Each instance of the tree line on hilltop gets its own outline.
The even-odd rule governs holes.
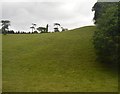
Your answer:
[[[33,31],[32,32],[28,32],[20,31],[15,32],[14,30],[9,30],[9,26],[11,25],[9,20],[1,20],[1,24],[2,28],[0,29],[2,34],[6,35],[7,34],[31,34],[44,33],[49,33],[48,29],[49,25],[47,23],[46,27],[36,27],[37,25],[38,24],[32,23],[32,26],[29,28]],[[63,28],[59,23],[54,23],[55,28],[54,26],[54,32],[60,32],[59,27],[60,29],[61,27],[62,31],[67,31],[68,29],[67,28]]]

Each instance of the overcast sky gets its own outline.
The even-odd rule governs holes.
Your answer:
[[[4,2],[1,2],[2,6],[2,9],[0,9],[2,11],[0,14],[2,15],[2,19],[6,20],[10,20],[11,21],[11,25],[10,29],[23,31],[30,31],[30,27],[32,23],[36,23],[37,25],[37,27],[42,26],[46,26],[46,24],[49,24],[49,30],[52,31],[53,29],[53,24],[56,22],[62,24],[60,25],[66,28],[71,29],[72,29],[80,27],[89,25],[93,25],[93,21],[92,21],[94,14],[91,10],[93,6],[97,1],[98,0],[29,0],[29,3],[28,0],[4,0]]]

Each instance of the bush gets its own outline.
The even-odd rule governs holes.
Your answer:
[[[119,60],[118,53],[120,45],[119,40],[120,42],[120,32],[118,30],[118,21],[119,23],[118,17],[119,13],[118,8],[118,3],[109,3],[105,2],[103,3],[102,1],[101,10],[103,11],[99,11],[100,13],[98,14],[100,14],[98,18],[94,20],[96,20],[96,25],[98,29],[94,34],[93,38],[94,42],[93,41],[94,45],[94,46],[96,50],[97,56],[98,54],[98,59],[102,62],[109,62],[107,63],[112,62],[110,63],[116,62],[116,64]]]

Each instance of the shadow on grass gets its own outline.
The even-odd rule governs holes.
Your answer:
[[[119,68],[118,70],[119,65],[117,61],[117,63],[115,62],[102,62],[101,60],[97,59],[96,60],[99,64],[100,67],[104,68],[104,71],[108,71],[114,74],[117,74],[118,76],[118,72]]]

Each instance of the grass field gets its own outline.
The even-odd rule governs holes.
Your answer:
[[[79,28],[74,30],[57,33],[34,34],[25,34],[7,35],[3,35],[3,42],[2,49],[3,55],[2,60],[3,58],[3,91],[6,92],[116,92],[118,89],[118,83],[117,70],[113,70],[111,66],[107,66],[103,64],[96,61],[96,57],[94,47],[93,49],[92,38],[93,34],[96,28],[92,26],[88,26],[88,27]]]

